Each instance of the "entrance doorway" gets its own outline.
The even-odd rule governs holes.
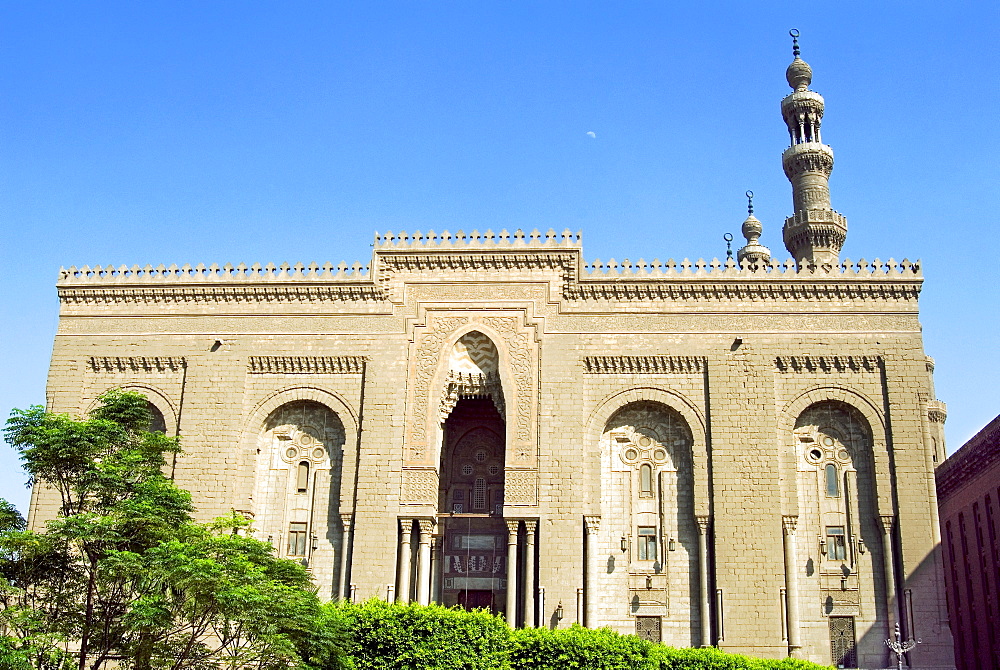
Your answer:
[[[441,602],[446,606],[460,606],[467,609],[488,608],[493,614],[504,613],[507,587],[507,529],[503,517],[505,434],[504,422],[492,400],[488,398],[460,398],[444,425],[439,506],[439,520],[443,528],[441,590]]]

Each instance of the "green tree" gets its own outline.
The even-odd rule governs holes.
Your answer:
[[[339,661],[335,634],[320,635],[318,639],[331,641],[325,648],[309,638],[309,633],[329,624],[302,565],[274,557],[270,545],[250,538],[246,520],[236,514],[209,525],[193,523],[190,496],[164,475],[164,454],[180,451],[177,440],[146,429],[151,421],[146,399],[140,394],[115,390],[100,397],[101,405],[84,420],[46,412],[40,407],[14,411],[7,423],[6,440],[19,451],[33,485],[53,488],[58,493],[59,513],[42,532],[28,531],[0,505],[0,598],[4,598],[0,623],[8,632],[7,645],[38,666],[63,662],[56,650],[75,646],[78,670],[99,670],[109,662],[142,670],[154,668],[250,667],[271,668],[311,664],[314,658],[333,668]]]

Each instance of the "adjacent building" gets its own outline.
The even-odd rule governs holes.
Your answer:
[[[1000,545],[1000,415],[936,469],[949,612],[955,639],[956,661],[961,670],[991,670],[1000,667]]]
[[[681,646],[709,645],[766,657],[792,656],[851,667],[884,667],[890,661],[884,642],[896,625],[923,642],[909,657],[914,667],[954,667],[937,546],[939,541],[933,469],[943,453],[943,405],[936,400],[918,318],[920,263],[840,260],[848,224],[829,199],[833,152],[820,135],[824,98],[809,88],[812,74],[796,46],[781,111],[791,139],[781,161],[792,187],[793,209],[782,230],[791,261],[775,261],[759,240],[763,226],[751,213],[742,225],[747,244],[727,261],[586,264],[578,232],[377,233],[370,265],[72,267],[61,271],[58,286],[61,309],[48,386],[49,409],[82,414],[109,388],[126,387],[146,393],[164,430],[182,435],[184,451],[172,466],[176,481],[192,492],[202,518],[241,510],[279,554],[306,561],[324,597],[385,598],[492,608],[517,626],[604,626]],[[39,488],[32,498],[32,524],[56,514],[53,499]]]

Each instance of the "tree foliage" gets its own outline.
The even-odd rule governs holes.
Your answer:
[[[9,505],[0,504],[0,630],[6,630],[0,649],[0,667],[56,669],[66,664],[70,649],[78,670],[100,670],[109,664],[137,670],[203,668],[281,668],[318,665],[340,666],[336,623],[323,610],[302,564],[274,557],[271,546],[250,537],[247,520],[234,513],[209,525],[193,523],[190,496],[164,475],[164,454],[180,451],[177,439],[146,430],[151,421],[146,399],[140,394],[114,390],[101,397],[101,405],[84,420],[45,412],[41,407],[13,411],[5,432],[6,440],[19,451],[33,485],[49,487],[58,494],[59,514],[41,531],[28,531]]]

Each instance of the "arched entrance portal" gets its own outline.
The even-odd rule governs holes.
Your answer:
[[[438,508],[442,538],[442,552],[439,601],[446,606],[458,605],[467,609],[488,608],[494,613],[503,613],[505,609],[507,582],[507,528],[502,516],[504,493],[505,451],[505,424],[500,412],[503,402],[496,370],[497,356],[493,343],[481,333],[470,333],[458,341],[452,363],[453,408],[444,423]]]

